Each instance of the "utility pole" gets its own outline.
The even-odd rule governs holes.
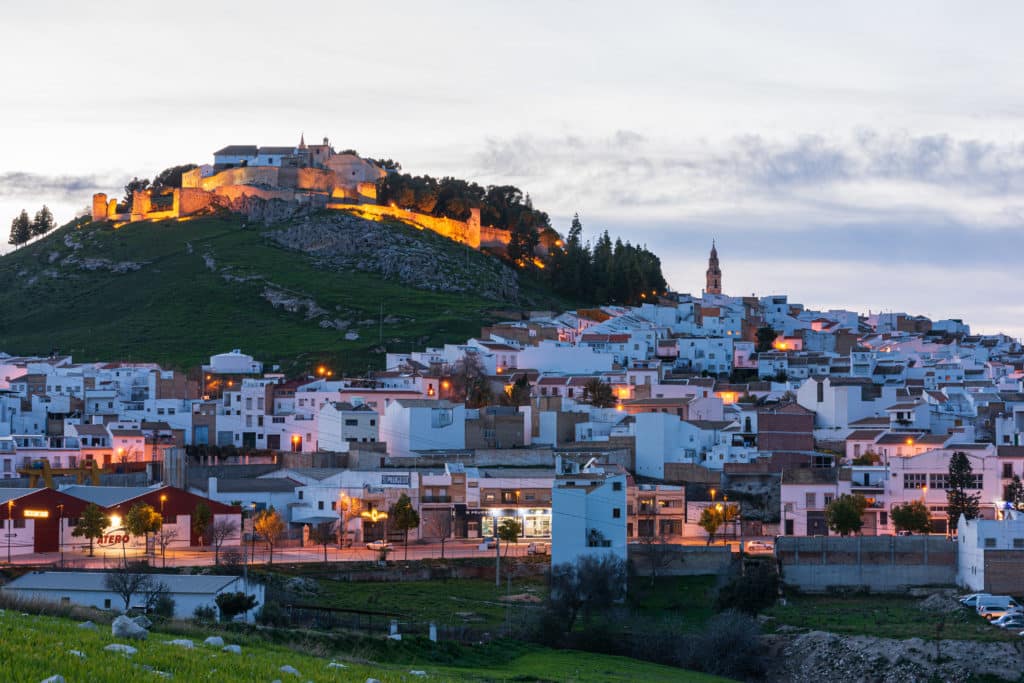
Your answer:
[[[8,508],[7,534],[6,532],[7,540],[7,563],[11,565],[11,540],[13,533],[12,511],[13,503],[13,498],[8,501],[7,510]]]
[[[494,532],[496,555],[496,565],[495,586],[500,589],[500,537],[498,533],[498,518],[497,514],[494,518]]]

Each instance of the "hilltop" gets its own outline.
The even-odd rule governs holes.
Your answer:
[[[116,359],[150,361],[183,368],[203,361],[212,353],[242,346],[261,359],[304,362],[333,362],[340,371],[363,372],[371,365],[379,367],[385,350],[458,341],[479,332],[479,326],[526,308],[562,308],[569,302],[553,294],[533,270],[514,268],[498,259],[433,233],[393,221],[368,220],[342,212],[314,211],[267,223],[236,213],[223,211],[179,220],[143,221],[121,225],[81,218],[16,251],[0,257],[0,350],[19,354],[61,352],[82,360]]]

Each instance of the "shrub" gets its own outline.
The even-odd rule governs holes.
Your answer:
[[[235,616],[247,612],[256,605],[256,600],[255,595],[247,595],[242,592],[233,592],[231,593],[222,593],[216,596],[215,601],[221,613],[221,619],[228,622],[232,621]]]
[[[745,575],[737,576],[719,590],[715,603],[716,609],[720,611],[735,610],[753,615],[774,604],[778,594],[779,579],[777,574],[767,562],[760,562],[749,566]]]
[[[167,593],[160,593],[153,602],[152,613],[155,615],[166,619],[170,619],[174,617],[175,609],[175,601]]]
[[[268,626],[288,626],[290,622],[290,616],[278,603],[272,602],[266,602],[257,614],[256,619],[257,623]]]
[[[707,673],[737,679],[757,678],[762,675],[765,667],[761,656],[760,627],[754,619],[747,615],[734,611],[728,611],[717,615],[708,622],[700,635],[684,639],[680,645],[678,658],[680,665]]]
[[[217,613],[213,606],[206,605],[201,605],[196,607],[193,613],[193,620],[197,623],[211,623],[216,621]]]

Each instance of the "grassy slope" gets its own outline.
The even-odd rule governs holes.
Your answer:
[[[108,225],[65,226],[47,238],[0,258],[0,350],[10,353],[48,353],[54,349],[75,355],[76,360],[126,359],[155,361],[181,368],[205,361],[210,354],[240,347],[264,361],[311,357],[333,363],[340,371],[364,372],[369,364],[380,366],[378,319],[382,302],[385,315],[401,319],[384,325],[383,336],[389,351],[466,339],[492,318],[487,312],[510,305],[465,295],[416,290],[375,275],[356,271],[340,273],[318,270],[310,257],[276,247],[260,235],[264,226],[241,229],[244,220],[237,216],[217,216],[182,222],[136,223],[114,230]],[[338,318],[355,321],[360,340],[346,342],[343,331],[319,328],[318,321],[307,321],[302,314],[276,310],[259,295],[266,282],[226,282],[220,273],[227,266],[235,276],[261,275],[277,286],[311,298]],[[63,239],[70,231],[84,243],[77,256],[149,262],[141,271],[118,274],[59,265],[70,252]],[[439,250],[439,267],[458,267],[469,259],[489,258],[437,236],[396,224],[395,229],[412,231]],[[550,303],[536,282],[525,282],[523,289],[537,306]],[[218,273],[207,268],[202,256],[208,253],[215,258]],[[43,273],[48,269],[59,271],[59,280]]]
[[[53,617],[25,616],[9,611],[0,615],[0,681],[34,681],[59,673],[71,682],[84,681],[96,683],[162,680],[145,666],[172,674],[172,680],[234,682],[245,683],[275,679],[313,681],[362,681],[371,676],[382,681],[436,680],[465,681],[539,680],[548,681],[679,681],[711,682],[723,679],[618,657],[524,647],[512,660],[493,666],[458,667],[423,664],[378,664],[304,654],[301,650],[318,649],[293,643],[293,649],[267,643],[252,636],[224,633],[225,642],[241,644],[244,653],[240,656],[202,646],[202,636],[190,635],[196,646],[192,651],[165,643],[180,636],[153,631],[146,642],[131,642],[140,651],[131,657],[103,651],[102,647],[115,641],[104,624],[96,630],[79,629],[75,621]],[[301,678],[293,678],[278,671],[286,663],[301,672]],[[327,668],[330,660],[345,662],[345,668]],[[83,659],[67,654],[67,650],[78,650],[87,656]],[[409,670],[427,671],[427,678],[410,675]]]

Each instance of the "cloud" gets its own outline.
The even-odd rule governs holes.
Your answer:
[[[752,133],[721,140],[696,139],[664,141],[631,131],[617,131],[604,137],[556,136],[522,136],[488,139],[475,160],[482,176],[522,183],[537,202],[556,214],[585,209],[608,215],[648,218],[725,218],[748,222],[787,222],[793,225],[835,225],[874,220],[882,216],[962,224],[971,227],[1019,227],[1024,220],[1024,142],[957,138],[949,134],[917,135],[861,127],[844,136],[802,135],[781,139]]]
[[[97,174],[87,175],[49,175],[18,171],[0,173],[0,195],[7,197],[20,197],[38,199],[45,201],[71,201],[83,204],[93,192],[108,191],[112,187],[119,187],[125,183],[127,179],[115,179]]]

